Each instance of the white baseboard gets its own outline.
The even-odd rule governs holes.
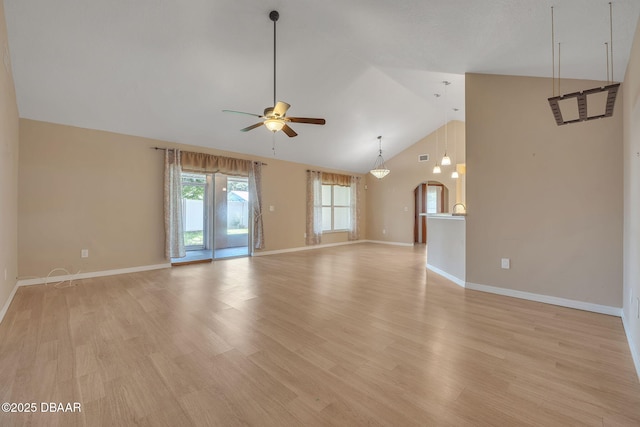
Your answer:
[[[369,240],[363,240],[362,242],[379,244],[383,244],[397,246],[413,247],[414,243],[394,242],[389,241]]]
[[[290,248],[278,250],[266,251],[254,252],[251,256],[262,256],[279,254],[296,252],[301,251],[319,249],[324,248],[355,244],[367,242],[363,240],[356,240],[352,241],[333,243],[327,244],[309,245],[307,246]]]
[[[0,324],[4,318],[13,299],[15,295],[19,285],[16,283],[16,284],[11,292],[8,297],[7,300],[4,305],[0,311]]]
[[[450,274],[434,266],[427,263],[427,269],[428,269],[444,277],[458,285],[464,288],[465,286],[465,281]]]
[[[172,267],[170,263],[162,264],[142,266],[119,269],[100,271],[82,273],[66,275],[52,276],[48,277],[49,283],[53,283],[70,280],[75,280],[116,275],[168,268]],[[17,281],[17,286],[25,286],[43,284],[48,280],[44,277],[40,278],[21,280]]]
[[[639,382],[640,380],[640,355],[638,352],[637,348],[633,339],[630,332],[630,328],[627,320],[623,310],[622,315],[622,319],[623,325],[634,363]]]
[[[622,308],[602,305],[580,301],[544,295],[509,289],[473,283],[471,282],[466,282],[466,288],[479,291],[528,300],[576,309],[614,316],[622,317]]]
[[[334,243],[313,245],[283,249],[279,250],[266,251],[254,252],[251,256],[262,256],[278,254],[289,253],[301,251],[318,249],[332,247],[355,244],[365,243],[369,243],[384,244],[398,246],[415,246],[411,243],[391,242],[382,241],[366,240],[356,240],[354,241],[350,241]]]

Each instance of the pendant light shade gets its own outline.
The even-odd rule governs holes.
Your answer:
[[[451,175],[452,180],[453,179],[455,179],[459,178],[459,175],[457,171],[455,170],[454,170]]]
[[[381,144],[381,140],[382,136],[378,136],[379,144],[379,154],[375,162],[373,168],[369,171],[372,175],[379,179],[383,178],[391,172],[386,166],[384,160],[382,156]]]
[[[433,173],[435,174],[439,174],[441,173],[441,169],[440,165],[436,163],[436,164],[433,169]]]
[[[447,166],[451,165],[451,160],[449,156],[448,156],[446,152],[445,153],[442,159],[441,163],[443,166]]]

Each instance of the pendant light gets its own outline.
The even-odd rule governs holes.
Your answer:
[[[458,157],[457,156],[457,131],[455,125],[454,127],[454,146],[453,150],[454,156]],[[457,171],[457,165],[454,165],[454,169],[451,174],[451,178],[454,179],[458,179],[459,175]],[[457,108],[453,108],[454,112],[458,110]]]
[[[447,166],[451,165],[451,160],[449,156],[447,155],[448,141],[448,135],[447,128],[448,130],[447,119],[447,102],[446,87],[451,84],[449,81],[443,81],[444,86],[445,104],[445,148],[444,155],[441,162],[442,166]]]
[[[441,168],[437,159],[438,159],[439,153],[439,133],[437,128],[436,130],[436,154],[435,159],[436,157],[436,163],[434,167],[433,168],[433,174],[440,174],[441,172]],[[437,98],[441,97],[440,96],[440,94],[436,94],[433,95]]]
[[[369,171],[372,175],[379,179],[383,178],[391,172],[385,165],[384,160],[382,156],[381,142],[382,136],[378,136],[377,138],[379,141],[379,154],[375,162],[373,168]]]

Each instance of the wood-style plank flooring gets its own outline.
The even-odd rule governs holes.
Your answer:
[[[2,402],[81,402],[81,413],[0,414],[0,425],[93,426],[139,425],[144,426],[348,426],[371,425],[406,426],[443,425],[461,426],[572,425],[589,426],[640,425],[640,388],[620,318],[466,290],[425,269],[425,249],[371,244],[360,244],[271,256],[235,259],[127,275],[81,280],[74,287],[33,286],[20,288],[0,328],[0,397]]]

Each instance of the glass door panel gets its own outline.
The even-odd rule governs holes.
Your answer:
[[[248,179],[244,177],[237,177],[220,174],[215,174],[214,219],[214,258],[221,258],[243,256],[249,255],[249,212]]]

